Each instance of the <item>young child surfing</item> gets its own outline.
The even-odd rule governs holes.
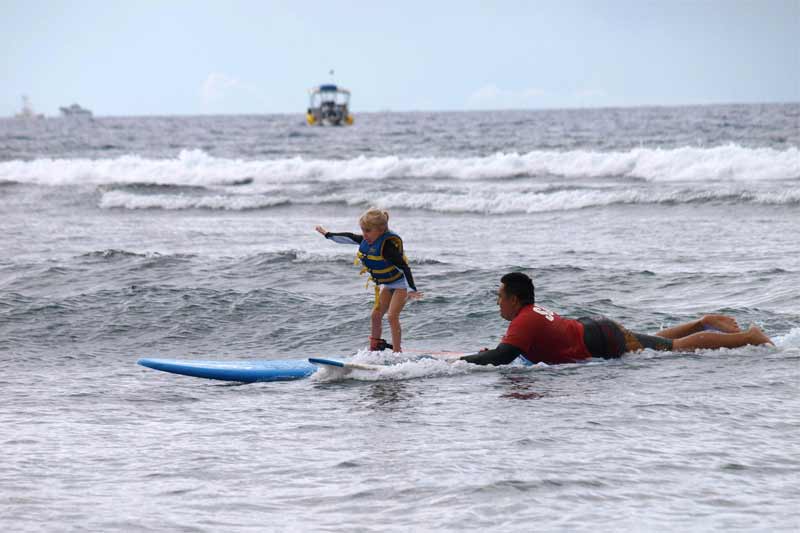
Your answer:
[[[404,307],[407,299],[416,299],[422,297],[422,293],[417,291],[408,262],[403,252],[403,241],[399,235],[389,230],[388,225],[389,215],[387,211],[370,207],[359,219],[361,235],[347,232],[333,233],[318,225],[315,229],[328,239],[341,244],[354,244],[359,246],[358,257],[376,285],[376,295],[371,317],[370,351],[378,351],[390,348],[395,352],[402,352],[400,314]],[[393,344],[388,344],[382,337],[382,319],[387,313]]]

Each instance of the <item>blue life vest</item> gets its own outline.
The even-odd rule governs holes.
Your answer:
[[[395,233],[387,231],[371,244],[367,243],[366,239],[361,242],[359,247],[358,256],[364,266],[364,269],[369,272],[373,281],[377,284],[384,284],[393,282],[403,277],[403,272],[383,257],[383,249],[387,240],[391,240],[399,250],[402,256],[403,252],[403,245],[401,237]]]

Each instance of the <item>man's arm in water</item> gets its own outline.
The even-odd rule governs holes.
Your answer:
[[[512,345],[501,343],[495,349],[482,351],[478,353],[459,358],[473,364],[484,365],[494,365],[496,366],[510,364],[522,353],[520,349]]]

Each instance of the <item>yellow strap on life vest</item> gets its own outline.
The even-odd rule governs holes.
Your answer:
[[[385,283],[391,283],[403,277],[403,273],[401,272],[397,272],[393,277],[382,280],[384,284]]]
[[[354,260],[354,265],[358,265],[361,260],[363,254],[359,251],[356,256]],[[379,289],[376,283],[375,286],[375,292],[376,290],[375,299],[375,308],[379,307],[378,306],[378,293]],[[358,275],[363,275],[364,273],[369,271],[362,261],[362,267]],[[365,284],[365,288],[369,288],[369,285],[372,280],[372,276],[369,276]]]
[[[369,276],[365,284],[365,288],[369,288],[370,281],[374,283],[374,299],[373,309],[375,310],[379,309],[380,287],[375,283],[373,281],[371,276]],[[357,254],[353,264],[356,265],[360,262],[363,254],[359,251]],[[363,265],[362,261],[362,267],[359,273],[361,275],[368,271],[367,267]]]
[[[374,301],[373,310],[375,310],[379,309],[380,303],[380,291],[379,286],[375,283],[374,290]]]

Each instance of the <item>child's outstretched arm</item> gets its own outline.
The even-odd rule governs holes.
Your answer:
[[[325,238],[341,244],[352,244],[359,245],[363,239],[363,235],[356,234],[347,232],[335,233],[327,231],[323,226],[317,225],[314,229],[325,237]]]

